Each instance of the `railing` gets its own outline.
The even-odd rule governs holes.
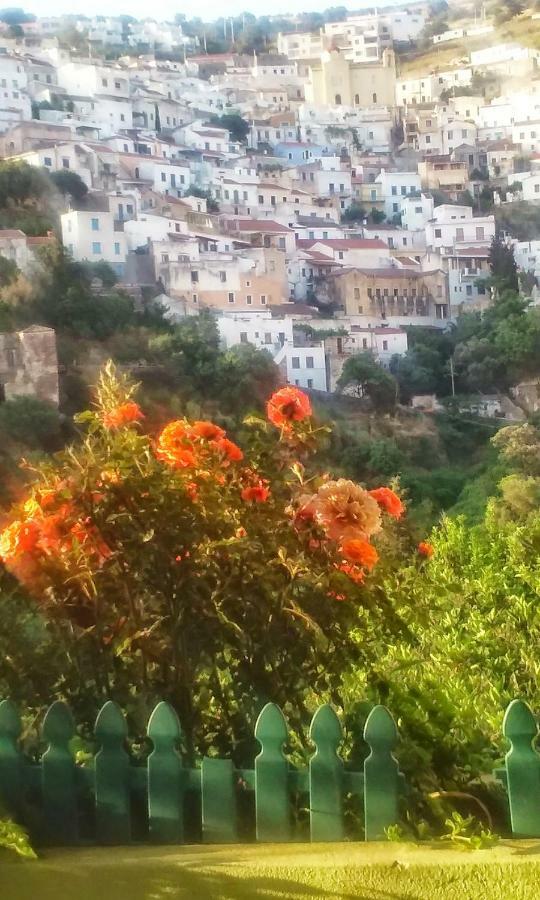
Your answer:
[[[268,703],[258,717],[253,733],[261,748],[252,768],[235,768],[232,760],[204,757],[197,768],[185,768],[179,750],[183,730],[171,705],[159,702],[149,718],[146,734],[152,749],[145,760],[133,761],[126,749],[127,725],[121,709],[109,700],[100,711],[93,730],[97,750],[85,764],[77,765],[71,747],[77,730],[69,707],[61,701],[54,702],[44,717],[41,733],[46,749],[37,763],[25,756],[20,747],[21,721],[15,706],[7,699],[0,704],[0,800],[10,813],[29,827],[35,840],[52,845],[87,843],[126,844],[134,840],[165,844],[201,839],[204,843],[229,843],[249,839],[265,842],[297,841],[303,835],[292,813],[295,801],[306,809],[311,842],[345,840],[345,807],[362,810],[363,829],[358,821],[353,837],[370,841],[384,838],[386,830],[399,821],[400,797],[406,798],[406,784],[393,753],[399,738],[394,720],[385,706],[375,706],[367,718],[363,735],[369,751],[361,772],[351,770],[337,753],[343,736],[339,719],[330,705],[321,706],[313,716],[309,734],[315,749],[306,767],[293,767],[282,751],[288,740],[288,728],[280,708]],[[507,708],[502,730],[510,745],[503,768],[496,772],[507,791],[512,835],[519,837],[540,838],[540,755],[533,747],[539,729],[529,706],[515,699]],[[252,830],[246,808],[253,812]]]

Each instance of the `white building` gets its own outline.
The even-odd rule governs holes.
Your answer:
[[[471,207],[446,204],[442,204],[434,209],[433,218],[426,226],[426,242],[429,249],[453,248],[457,244],[473,245],[478,244],[485,245],[490,243],[495,234],[495,216],[474,217]]]
[[[421,190],[421,179],[418,172],[388,171],[383,169],[380,174],[376,177],[375,182],[381,185],[381,191],[384,202],[384,210],[387,217],[390,221],[396,215],[400,215],[402,208],[402,203],[403,199],[413,194],[420,196]]]
[[[126,237],[123,230],[119,230],[115,223],[113,214],[108,211],[74,210],[61,215],[62,242],[75,260],[82,262],[108,262],[120,278],[125,272],[126,253]]]

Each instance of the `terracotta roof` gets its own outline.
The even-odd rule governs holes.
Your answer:
[[[18,229],[0,229],[0,240],[4,239],[8,239],[25,238],[25,234],[22,230]]]
[[[342,277],[352,272],[356,272],[376,278],[416,279],[435,273],[441,270],[435,270],[430,272],[424,271],[419,271],[409,268],[401,268],[389,266],[382,268],[348,267],[342,270],[332,274],[332,277]]]
[[[292,233],[292,229],[287,226],[284,226],[272,220],[264,219],[239,219],[234,223],[238,231],[255,232],[284,233],[288,232]]]

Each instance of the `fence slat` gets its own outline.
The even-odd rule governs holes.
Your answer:
[[[364,738],[372,751],[364,763],[364,800],[365,834],[366,840],[385,839],[385,828],[398,822],[399,769],[398,764],[391,751],[397,745],[398,735],[396,725],[390,713],[384,706],[378,705],[372,709],[367,719],[364,730]]]
[[[288,763],[283,753],[283,747],[288,737],[287,725],[279,706],[268,702],[261,712],[255,725],[255,736],[261,745],[261,751],[255,760],[256,837],[258,841],[273,842],[287,841],[291,839],[291,814],[288,784]]]
[[[186,781],[186,774],[177,748],[181,735],[181,726],[175,711],[167,702],[160,702],[153,711],[148,722],[147,733],[153,744],[154,749],[148,758],[148,796],[149,830],[151,841],[158,843],[177,843],[183,841],[184,831],[183,800]]]
[[[538,733],[538,727],[534,716],[529,706],[521,700],[514,700],[508,705],[503,722],[503,732],[512,745],[505,758],[506,772],[512,831],[515,837],[540,837],[540,756],[532,745]]]
[[[344,839],[343,802],[342,784],[343,764],[337,753],[337,749],[342,739],[342,729],[338,717],[331,706],[323,705],[315,712],[310,729],[310,737],[317,749],[309,764],[310,820],[311,841],[340,841]]]
[[[202,791],[202,829],[203,843],[231,843],[238,840],[236,799],[234,785],[234,769],[232,760],[204,757],[202,763],[201,783]]]
[[[8,699],[0,702],[0,798],[11,813],[16,814],[20,812],[22,796],[22,756],[18,742],[21,732],[21,722],[17,709],[11,701]]]
[[[69,746],[70,741],[76,732],[70,708],[61,701],[56,701],[48,709],[42,727],[42,734],[48,745],[41,761],[41,770],[44,817],[46,830],[46,840],[57,844],[72,844],[78,841],[78,829],[75,762]]]
[[[129,774],[130,759],[125,749],[127,729],[125,720],[121,710],[116,703],[109,701],[104,704],[97,717],[95,725],[95,734],[101,746],[95,757],[95,782],[96,832],[98,842],[104,844],[117,844],[128,843],[131,839],[130,816]]]

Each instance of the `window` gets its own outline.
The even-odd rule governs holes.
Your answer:
[[[307,379],[307,387],[309,388],[313,388],[313,379]]]
[[[280,237],[278,240],[278,245],[280,249],[285,249],[286,245],[286,240],[284,237]]]
[[[248,341],[248,336],[246,332],[241,332],[240,335],[240,342],[243,343],[247,343]]]
[[[392,196],[396,196],[397,194],[397,187],[396,185],[392,185],[391,188],[391,192]]]
[[[121,88],[121,82],[119,81],[115,81],[114,86],[115,84],[115,89],[120,90]]]
[[[198,299],[197,294],[195,293],[192,294],[192,299],[194,303],[197,303]]]
[[[387,340],[383,340],[382,344],[383,350],[384,351],[388,351],[388,342]]]
[[[314,358],[311,356],[307,356],[306,359],[306,368],[314,368]]]
[[[167,177],[165,172],[161,172],[161,181],[166,183]]]
[[[266,305],[267,301],[267,299],[266,295],[260,295],[260,301],[261,305]]]
[[[335,95],[335,105],[341,105],[341,96],[339,93]]]
[[[371,193],[371,199],[372,201],[376,201],[377,199],[377,193],[376,189],[372,189],[370,193]]]
[[[229,292],[228,295],[228,302],[231,304],[235,302],[235,296],[234,292]]]
[[[540,184],[536,184],[535,183],[534,188],[535,193],[540,193]]]
[[[343,261],[344,255],[343,251],[338,251],[338,258]]]
[[[69,169],[70,167],[70,163],[69,158],[62,158],[62,164],[63,168]]]
[[[266,344],[271,344],[272,342],[272,337],[271,333],[265,333],[264,338],[265,345]]]
[[[453,131],[448,131],[447,134],[448,139],[452,139],[453,137]]]
[[[368,349],[368,342],[367,338],[363,338],[362,341],[362,345],[363,349]]]
[[[194,283],[198,283],[199,279],[199,275],[198,271],[192,269],[191,274],[191,282]]]
[[[431,142],[431,137],[428,135],[426,135],[425,138],[425,142],[426,144],[430,144]]]
[[[161,259],[162,263],[168,263],[169,261],[169,254],[167,253],[162,253],[161,255]],[[115,245],[115,247],[118,246],[119,248],[119,245]]]
[[[357,287],[355,287],[354,290],[354,299],[360,299],[360,289]]]
[[[299,357],[292,357],[291,362],[292,368],[295,369],[299,369],[300,367],[300,361]]]
[[[108,85],[108,80],[104,78],[102,78],[102,85],[103,87],[107,87]]]
[[[476,227],[476,239],[479,240],[484,240],[484,227]]]
[[[354,102],[356,106],[360,104],[360,101],[359,94],[355,94]]]
[[[401,194],[402,196],[406,196],[407,190],[406,186],[402,186],[401,189]]]
[[[246,297],[246,301],[247,305],[252,305],[252,295],[247,295]]]
[[[468,134],[468,133],[467,129],[463,129],[462,132],[462,138],[467,138]]]
[[[227,279],[226,272],[227,271],[220,271],[219,273],[220,281],[223,283],[225,283]]]
[[[377,103],[377,93],[374,92],[372,95],[372,99],[373,103]]]
[[[480,295],[485,295],[486,291],[485,285],[481,284],[478,284],[477,288],[479,296]]]
[[[393,203],[392,208],[394,213],[398,213],[399,211],[399,204],[397,203]]]
[[[120,244],[119,242],[115,242],[114,245],[114,249],[115,255],[120,255]]]
[[[93,254],[101,254],[101,243],[99,242],[93,242],[92,245],[92,250]]]
[[[456,241],[460,241],[460,242],[464,240],[464,229],[459,227],[456,230]]]
[[[473,285],[466,285],[466,292],[467,296],[472,296],[473,291],[472,286]]]
[[[435,228],[434,233],[435,238],[441,238],[442,236],[442,230],[440,229],[436,229]]]
[[[99,219],[97,218],[92,218],[91,221],[91,228],[94,232],[99,230]]]
[[[432,125],[432,121],[431,119],[427,119],[426,122],[426,127],[431,127]]]
[[[49,157],[45,157],[44,160],[44,165],[48,167],[51,167],[52,165],[52,159]]]

